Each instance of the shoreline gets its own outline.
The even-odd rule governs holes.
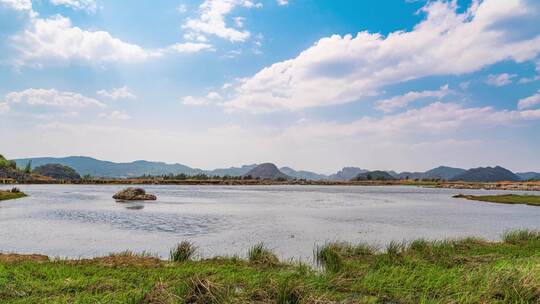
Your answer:
[[[222,179],[200,180],[176,180],[154,179],[96,179],[75,181],[63,180],[42,180],[20,181],[5,179],[0,179],[0,184],[9,185],[58,184],[89,185],[179,185],[232,186],[260,186],[283,185],[325,186],[412,186],[432,188],[457,189],[486,190],[533,191],[540,191],[540,181],[520,182],[491,182],[487,183],[475,182],[458,182],[413,181],[409,180],[387,181],[320,181],[302,180],[284,181],[262,180],[230,180]]]

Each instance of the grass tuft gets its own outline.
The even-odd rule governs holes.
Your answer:
[[[149,291],[139,303],[140,304],[173,304],[178,302],[177,297],[168,290],[168,286],[160,281],[155,284],[153,288]]]
[[[207,278],[196,277],[189,280],[187,286],[187,293],[185,299],[185,303],[196,304],[220,304],[225,303],[228,297],[228,289],[217,283],[213,282]]]
[[[270,249],[266,248],[264,244],[263,243],[259,243],[250,248],[248,252],[248,258],[250,262],[258,264],[272,265],[276,265],[279,263],[279,259],[277,257]]]
[[[388,256],[394,257],[398,257],[402,256],[406,249],[406,247],[407,247],[405,242],[401,242],[391,241],[386,247],[386,252]]]
[[[520,230],[514,230],[506,231],[503,235],[503,241],[506,243],[515,245],[522,244],[530,242],[539,242],[540,240],[540,230],[532,230],[522,229]]]
[[[187,241],[183,241],[170,251],[170,257],[171,261],[176,262],[183,262],[191,260],[195,257],[198,247],[193,244],[192,242]]]
[[[301,302],[305,294],[305,287],[301,283],[296,280],[292,278],[288,277],[279,283],[277,290],[276,302],[279,304],[297,304]]]
[[[317,246],[314,251],[314,259],[317,265],[323,267],[327,270],[333,272],[337,272],[342,269],[345,259],[359,259],[375,255],[377,252],[377,248],[366,243],[352,244],[341,242],[332,242],[321,246]]]

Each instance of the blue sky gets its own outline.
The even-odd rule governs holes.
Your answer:
[[[183,163],[194,167],[211,168],[265,162],[328,173],[347,165],[370,169],[423,170],[440,165],[467,167],[502,165],[515,171],[540,170],[540,23],[540,4],[533,0],[436,1],[210,0],[145,1],[83,0],[0,0],[0,136],[5,140],[0,152],[10,157],[86,155],[119,162],[143,159]]]

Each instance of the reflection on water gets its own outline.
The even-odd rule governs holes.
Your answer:
[[[124,206],[126,207],[125,208],[129,210],[140,210],[144,209],[144,204],[128,204]]]
[[[476,190],[433,189],[409,187],[267,186],[236,187],[216,186],[146,186],[146,190],[159,196],[157,202],[137,202],[117,203],[111,197],[121,186],[57,185],[27,185],[20,188],[32,196],[22,199],[0,203],[0,251],[43,253],[54,256],[71,257],[89,257],[127,249],[138,251],[146,250],[165,256],[173,245],[186,239],[196,242],[204,256],[244,253],[253,243],[264,242],[285,258],[310,258],[314,245],[333,240],[366,241],[381,245],[390,241],[417,238],[450,238],[473,235],[496,240],[506,230],[512,228],[540,228],[540,207],[490,204],[450,198],[456,193],[475,194],[487,192]]]

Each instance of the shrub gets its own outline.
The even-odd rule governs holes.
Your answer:
[[[15,187],[14,186],[11,190],[11,193],[20,193],[21,192],[19,188]]]
[[[192,243],[188,241],[183,241],[170,251],[170,259],[175,262],[183,262],[191,260],[194,258],[198,248]]]

